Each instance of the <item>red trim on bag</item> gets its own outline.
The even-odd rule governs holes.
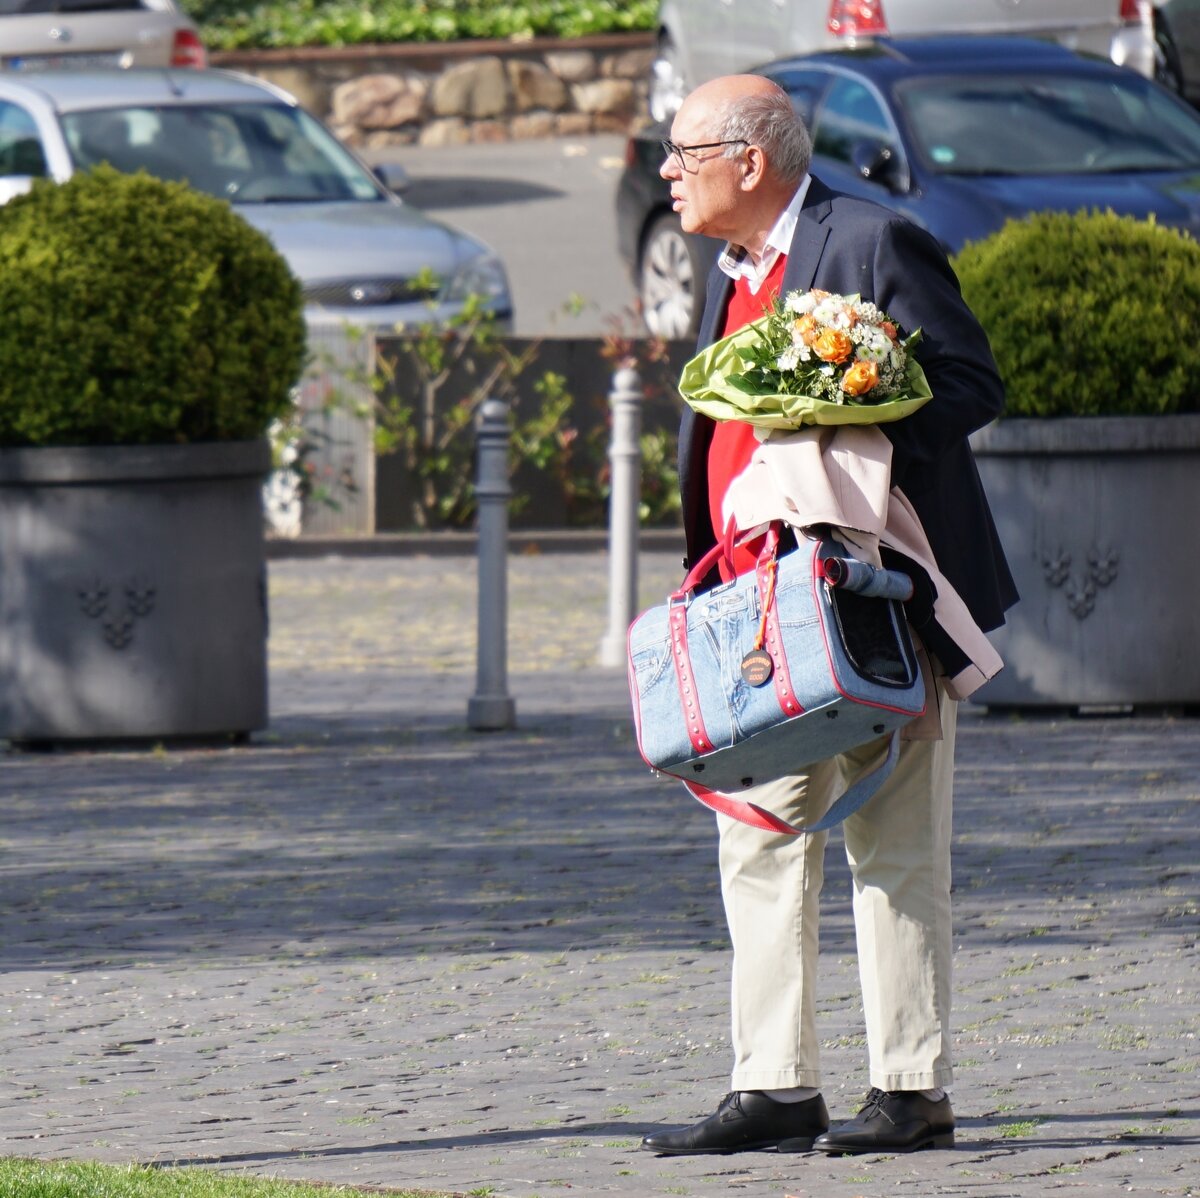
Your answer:
[[[683,779],[683,784],[693,798],[712,810],[759,829],[795,836],[802,831],[754,803],[744,800],[740,800]]]
[[[778,568],[777,552],[778,540],[778,530],[773,524],[764,553],[756,567],[756,578],[760,600],[763,609],[766,634],[764,647],[771,656],[773,667],[772,672],[776,696],[782,712],[789,717],[797,716],[803,712],[803,707],[797,702],[791,681],[778,618],[776,586],[773,574]]]
[[[699,696],[695,686],[688,642],[687,620],[688,604],[681,602],[671,606],[668,623],[671,635],[671,654],[675,670],[681,705],[690,742],[697,753],[710,752],[713,747],[707,733],[699,703]]]

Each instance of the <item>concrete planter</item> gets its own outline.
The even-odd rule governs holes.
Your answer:
[[[1200,414],[1179,416],[1003,420],[972,438],[981,473],[1022,598],[995,641],[1007,668],[974,697],[991,706],[1137,707],[1200,704],[1200,509],[1196,498],[1200,467]]]
[[[270,467],[269,446],[258,442],[136,447],[29,448],[0,450],[0,737],[23,742],[239,735],[265,726],[267,719],[266,648],[267,626],[261,484]]]

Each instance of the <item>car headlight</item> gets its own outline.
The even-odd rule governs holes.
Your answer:
[[[446,302],[460,303],[472,295],[481,297],[493,308],[504,311],[511,309],[510,289],[506,270],[500,258],[490,253],[483,253],[467,260],[452,278],[446,290],[444,298]]]

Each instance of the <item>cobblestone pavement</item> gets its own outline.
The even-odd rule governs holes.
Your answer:
[[[953,1151],[837,1159],[764,1153],[712,1158],[659,1158],[636,1149],[643,1133],[709,1113],[727,1087],[727,950],[716,882],[713,818],[670,784],[652,780],[635,753],[622,673],[592,667],[605,609],[605,556],[599,553],[520,555],[510,564],[510,681],[520,725],[513,733],[472,734],[464,720],[474,681],[474,566],[470,558],[313,559],[271,563],[272,727],[246,748],[8,754],[0,759],[0,1050],[0,1153],[200,1165],[261,1175],[531,1198],[559,1194],[830,1196],[1200,1194],[1200,1054],[1197,1047],[1197,817],[1200,813],[1200,721],[1168,718],[1021,718],[965,708],[960,726],[956,845],[958,1145]],[[848,1116],[867,1088],[846,868],[835,836],[829,850],[820,1013],[829,1106]],[[641,565],[647,603],[675,582],[677,555],[652,552]]]

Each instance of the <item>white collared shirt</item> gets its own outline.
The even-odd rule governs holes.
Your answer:
[[[745,248],[728,243],[718,260],[718,265],[723,272],[736,281],[744,276],[749,282],[749,290],[752,295],[757,293],[780,255],[788,252],[794,235],[799,213],[812,177],[806,173],[790,203],[779,217],[769,233],[759,263],[755,263]]]

